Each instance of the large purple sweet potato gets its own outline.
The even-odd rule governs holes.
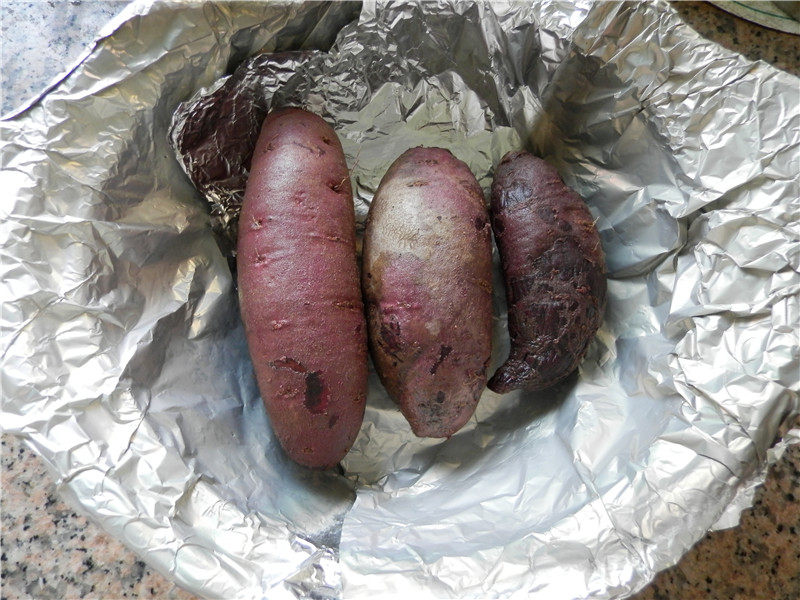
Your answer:
[[[588,208],[579,195],[564,184],[555,168],[526,152],[510,152],[504,156],[496,170],[491,192],[491,218],[503,268],[508,305],[508,324],[511,341],[510,356],[489,381],[488,387],[499,394],[521,388],[534,390],[549,387],[564,379],[577,368],[602,321],[606,302],[606,277],[604,257],[599,236]]]
[[[363,420],[367,384],[366,333],[355,248],[354,208],[346,162],[337,135],[320,117],[299,109],[285,109],[267,115],[254,152],[239,223],[237,267],[241,310],[258,384],[277,437],[291,459],[309,467],[326,468],[337,464],[351,447]]]
[[[378,373],[390,396],[397,402],[416,435],[423,437],[448,437],[462,427],[473,413],[487,380],[486,372],[491,352],[492,309],[491,262],[491,234],[482,190],[468,167],[445,149],[417,147],[407,151],[395,161],[382,180],[370,208],[365,235],[363,277],[371,353]]]

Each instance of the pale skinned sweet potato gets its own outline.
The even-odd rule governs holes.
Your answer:
[[[336,465],[350,449],[363,420],[367,386],[366,333],[355,248],[354,210],[347,166],[337,135],[320,117],[300,109],[284,109],[267,115],[254,151],[238,228],[237,265],[241,311],[258,385],[278,441],[293,460],[308,467],[327,468]]]
[[[382,382],[410,424],[415,434],[421,437],[450,437],[469,420],[486,385],[486,371],[491,353],[492,306],[491,265],[491,233],[482,190],[468,167],[445,149],[417,147],[407,151],[395,161],[382,180],[370,207],[365,234],[362,281],[365,297],[371,354]]]
[[[508,323],[511,345],[509,357],[490,379],[488,387],[499,394],[521,388],[532,390],[547,388],[563,380],[577,368],[602,321],[606,303],[606,276],[604,256],[598,232],[587,206],[577,193],[565,185],[554,167],[526,152],[510,152],[504,156],[496,170],[491,193],[491,220],[503,267],[508,307]]]

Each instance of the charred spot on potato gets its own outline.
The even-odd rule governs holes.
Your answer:
[[[327,145],[331,145],[332,143],[330,138],[326,136],[323,136],[322,138],[322,142]]]
[[[541,220],[550,225],[554,225],[556,222],[555,210],[551,207],[540,207],[535,210],[535,213]]]
[[[327,406],[327,402],[323,393],[324,388],[319,371],[315,371],[305,374],[305,386],[306,384],[304,405],[309,412],[316,414],[323,412]]]
[[[442,363],[452,350],[450,346],[445,345],[441,345],[439,355],[432,366],[430,370],[430,374],[435,374],[437,370]]]
[[[380,337],[382,341],[382,345],[387,348],[387,352],[393,356],[402,349],[403,343],[401,328],[399,323],[395,319],[391,320],[385,320],[381,322],[380,333]]]
[[[480,217],[475,217],[474,222],[475,229],[479,231],[484,229],[488,223],[487,222],[484,218]]]
[[[558,238],[549,248],[533,261],[533,267],[540,274],[550,273],[556,278],[562,281],[574,283],[576,288],[590,280],[594,271],[593,265],[583,256],[583,252],[579,244],[572,236]]]
[[[501,209],[510,207],[528,201],[533,191],[527,183],[517,181],[502,190],[499,195],[499,205]]]

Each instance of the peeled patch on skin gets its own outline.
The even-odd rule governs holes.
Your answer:
[[[363,419],[367,388],[366,331],[355,247],[355,218],[348,170],[338,137],[320,117],[299,109],[284,109],[268,114],[255,149],[240,219],[237,265],[241,311],[258,385],[276,436],[287,453],[294,461],[313,468],[332,468],[344,457],[355,439]]]
[[[577,368],[602,321],[606,303],[606,270],[600,239],[590,212],[581,198],[563,183],[555,168],[528,153],[512,151],[504,157],[497,169],[492,187],[491,204],[492,225],[500,252],[508,301],[508,323],[511,342],[510,356],[489,381],[488,387],[499,394],[521,388],[533,390],[547,388],[566,378]]]
[[[370,208],[364,244],[363,286],[366,303],[370,346],[376,369],[390,396],[397,402],[416,435],[423,437],[449,437],[469,420],[486,385],[486,369],[491,353],[491,239],[488,216],[481,189],[468,167],[444,149],[414,147],[399,157],[384,176]]]

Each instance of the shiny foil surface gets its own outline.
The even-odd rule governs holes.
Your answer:
[[[734,524],[764,474],[781,423],[800,412],[797,335],[800,246],[798,78],[724,50],[694,33],[665,3],[350,3],[164,2],[137,1],[110,23],[84,58],[51,91],[2,122],[2,427],[24,438],[51,466],[63,496],[173,581],[206,598],[623,598],[675,561],[710,528]],[[288,461],[271,432],[248,357],[231,270],[237,211],[257,128],[267,109],[300,105],[327,118],[342,140],[351,171],[359,228],[385,168],[404,150],[415,145],[444,146],[468,164],[486,190],[502,153],[523,146],[552,162],[595,214],[609,265],[609,304],[604,323],[578,373],[554,391],[500,396],[486,391],[470,424],[448,440],[417,439],[372,372],[365,423],[340,472],[311,472]],[[495,269],[495,367],[508,350],[502,280]]]

